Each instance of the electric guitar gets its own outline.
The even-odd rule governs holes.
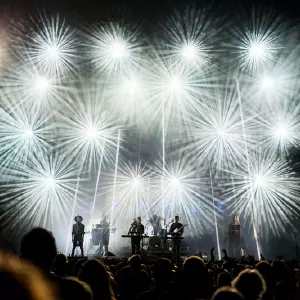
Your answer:
[[[176,228],[171,234],[171,235],[175,235],[176,234],[185,227],[186,227],[189,225],[187,224],[184,225],[179,228]]]

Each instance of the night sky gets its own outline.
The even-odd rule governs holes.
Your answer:
[[[215,10],[220,10],[220,14],[228,13],[231,14],[237,14],[241,8],[248,10],[253,6],[272,8],[280,14],[290,18],[296,19],[300,16],[299,9],[299,1],[293,0],[286,0],[282,1],[270,0],[217,0],[213,1],[205,0],[200,1],[180,0],[151,0],[147,1],[139,0],[54,0],[0,0],[1,10],[2,13],[19,15],[28,12],[33,13],[37,9],[44,9],[49,12],[65,14],[75,16],[80,19],[89,20],[95,20],[111,18],[116,18],[119,14],[128,16],[133,19],[139,20],[150,19],[156,19],[162,17],[174,8],[180,8],[188,4],[192,4],[201,7],[211,5]]]

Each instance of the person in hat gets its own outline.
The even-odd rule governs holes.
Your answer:
[[[82,223],[83,219],[81,216],[76,216],[73,220],[77,223],[73,224],[72,239],[73,243],[72,256],[73,258],[75,249],[78,245],[80,247],[82,258],[84,255],[83,251],[83,247],[84,231],[85,227]]]

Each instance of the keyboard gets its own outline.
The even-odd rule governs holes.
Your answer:
[[[170,236],[163,236],[160,238],[165,239],[184,239],[182,236],[178,237]]]
[[[181,236],[179,237],[169,236],[154,236],[140,235],[142,236],[136,235],[122,235],[123,238],[127,238],[136,237],[146,238],[157,237],[163,239],[185,239]]]
[[[132,234],[134,235],[123,235],[121,236],[125,238],[138,237],[144,238],[148,238],[151,236],[141,235],[136,235]]]

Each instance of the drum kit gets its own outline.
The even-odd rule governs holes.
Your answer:
[[[90,249],[91,248],[101,245],[100,244],[100,242],[103,237],[103,228],[102,224],[92,224],[93,227],[90,233],[91,233]],[[108,233],[107,231],[108,236],[108,240],[111,240],[110,235],[112,235],[113,239],[113,248],[115,248],[115,234],[117,230],[117,229],[124,228],[114,225],[110,226],[112,227],[108,227]]]
[[[149,239],[146,239],[144,243],[143,248],[145,250],[152,251],[156,251],[154,250],[160,251],[171,250],[172,248],[171,240],[168,238],[167,231],[167,227],[169,224],[163,228],[157,224],[154,225],[150,223],[147,223],[145,232],[146,236],[149,236]]]

